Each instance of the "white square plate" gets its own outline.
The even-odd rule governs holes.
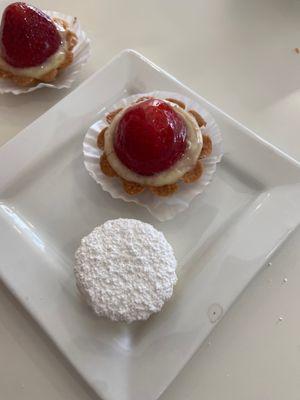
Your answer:
[[[77,370],[104,400],[152,400],[157,398],[174,378],[243,289],[264,264],[270,255],[300,223],[300,167],[298,163],[268,144],[140,55],[129,50],[121,53],[106,66],[0,149],[0,268],[1,278],[35,318]],[[204,193],[193,201],[189,209],[170,221],[159,224],[146,210],[133,204],[113,199],[90,178],[83,165],[82,142],[87,128],[104,114],[106,108],[125,95],[157,89],[178,92],[197,100],[212,113],[224,135],[225,155],[214,180]],[[179,281],[172,299],[161,312],[145,322],[128,325],[98,319],[80,299],[75,288],[73,274],[73,256],[81,238],[99,224],[116,217],[139,218],[162,230],[173,246],[179,263]]]

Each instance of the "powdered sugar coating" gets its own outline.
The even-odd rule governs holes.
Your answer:
[[[162,233],[149,224],[137,220],[120,218],[108,221],[96,228],[87,236],[82,239],[81,244],[75,255],[75,275],[78,288],[88,303],[99,316],[104,316],[116,321],[122,321],[131,322],[137,320],[145,320],[153,313],[160,311],[164,303],[172,296],[173,287],[177,280],[176,271],[177,263],[171,246],[167,241]]]

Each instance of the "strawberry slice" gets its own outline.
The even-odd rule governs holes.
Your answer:
[[[3,13],[0,30],[0,43],[1,55],[7,63],[14,67],[23,68],[38,66],[44,62],[57,51],[61,43],[61,38],[55,25],[49,17],[39,9],[21,2],[16,2],[7,6]]]

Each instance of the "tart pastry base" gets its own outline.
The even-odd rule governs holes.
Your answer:
[[[99,164],[103,151],[104,142],[99,133],[108,126],[105,115],[90,127],[85,136],[83,143],[84,164],[90,175],[101,187],[104,191],[109,193],[113,198],[136,204],[146,208],[153,216],[160,221],[166,221],[173,218],[183,211],[188,209],[193,199],[204,192],[212,180],[216,171],[217,163],[222,159],[222,135],[215,121],[206,109],[201,106],[198,102],[180,94],[166,91],[154,91],[154,92],[129,96],[118,101],[113,108],[108,109],[107,117],[111,111],[126,107],[142,97],[144,101],[147,97],[153,97],[163,99],[174,99],[186,104],[187,109],[192,109],[198,112],[207,123],[206,127],[201,128],[202,136],[206,135],[210,137],[212,144],[212,152],[210,156],[205,158],[201,158],[196,171],[189,171],[189,173],[176,183],[177,185],[175,192],[175,187],[162,189],[167,196],[160,196],[153,193],[150,187],[145,188],[138,184],[126,181],[117,177],[109,177],[102,172]],[[199,165],[203,166],[202,175],[198,178],[199,170]],[[191,184],[186,184],[183,180],[188,180]],[[173,190],[173,194],[169,195],[171,189]],[[111,202],[107,197],[106,201]]]

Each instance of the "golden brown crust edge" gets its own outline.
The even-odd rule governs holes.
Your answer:
[[[212,151],[212,141],[210,137],[208,135],[204,134],[203,137],[203,146],[200,155],[200,159],[206,158],[211,155]]]
[[[124,179],[122,179],[123,188],[126,193],[130,195],[136,195],[142,193],[146,188],[146,187],[135,182],[131,182]]]

